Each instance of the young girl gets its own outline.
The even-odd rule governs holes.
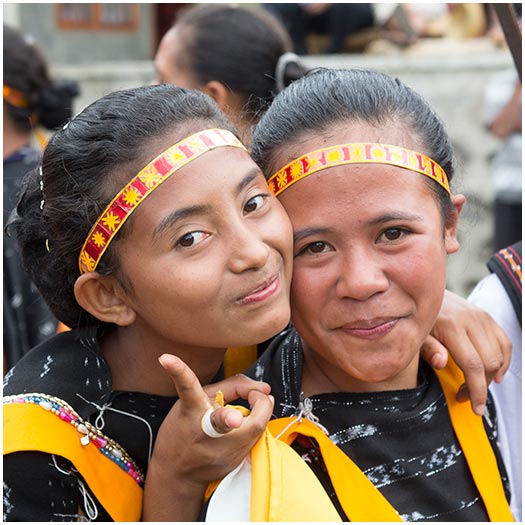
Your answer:
[[[283,329],[289,321],[289,285],[292,265],[290,224],[279,202],[270,194],[264,178],[211,99],[203,94],[165,85],[115,92],[92,104],[54,135],[46,148],[41,167],[25,181],[11,228],[17,235],[25,265],[56,317],[72,328],[34,349],[6,375],[4,389],[4,503],[4,519],[17,521],[140,520],[142,487],[158,429],[176,400],[177,389],[156,358],[167,352],[181,356],[192,368],[203,385],[221,377],[221,367],[226,347],[250,345],[264,340]],[[242,421],[241,438],[252,445],[272,410],[266,395],[259,399],[248,391],[261,387],[245,380],[236,383],[233,399],[241,392],[260,408],[259,416]]]
[[[483,419],[454,397],[463,377],[453,360],[438,374],[420,360],[420,347],[437,317],[444,296],[446,256],[460,248],[455,233],[465,197],[450,193],[450,181],[454,175],[451,144],[440,121],[419,96],[396,79],[377,73],[362,71],[320,71],[298,81],[278,96],[255,130],[252,153],[269,179],[269,185],[289,213],[294,232],[294,270],[291,293],[293,326],[277,336],[249,374],[270,383],[275,400],[274,419],[246,462],[223,481],[209,500],[207,519],[234,521],[335,521],[399,521],[403,520],[512,521],[504,482],[505,472],[496,443],[495,413],[491,402]],[[181,502],[168,498],[169,488],[163,490],[165,505],[156,516],[179,518]],[[155,512],[147,500],[147,517],[154,520]],[[281,444],[289,444],[299,455],[291,456]]]
[[[342,519],[361,520],[371,516],[386,521],[398,514],[402,520],[502,521],[512,519],[501,479],[505,472],[496,442],[495,414],[491,402],[483,420],[455,400],[453,392],[461,377],[453,362],[438,375],[420,361],[419,349],[441,306],[445,287],[446,255],[460,249],[455,233],[465,197],[451,193],[449,185],[454,175],[453,149],[442,123],[424,100],[400,81],[372,71],[322,71],[295,83],[278,98],[262,120],[253,138],[252,155],[269,178],[269,186],[288,212],[294,232],[294,269],[291,294],[292,318],[294,328],[275,341],[258,363],[252,377],[269,381],[276,402],[274,416],[291,417],[292,424],[277,423],[274,428],[307,461],[323,485]],[[303,408],[326,429],[317,440],[301,436],[300,423],[294,416]],[[344,482],[355,489],[353,496],[334,474],[343,459],[361,470]],[[371,497],[378,501],[377,513],[371,507]],[[333,447],[342,456],[329,457]],[[360,488],[362,499],[354,498]]]

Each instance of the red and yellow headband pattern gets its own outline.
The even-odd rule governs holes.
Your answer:
[[[194,134],[177,143],[159,155],[145,167],[117,194],[97,220],[87,236],[79,255],[79,268],[81,274],[94,271],[110,243],[132,213],[145,198],[176,171],[206,152],[219,147],[230,146],[245,149],[242,143],[229,131],[220,129],[208,129]]]
[[[22,109],[26,109],[29,107],[29,103],[25,95],[20,91],[7,85],[3,84],[3,98],[6,102],[15,107]]]
[[[447,176],[442,167],[429,157],[408,149],[392,145],[372,143],[351,143],[327,147],[306,154],[294,160],[272,175],[268,181],[268,185],[275,197],[299,180],[318,171],[332,167],[349,164],[374,163],[394,165],[417,172],[429,177],[437,182],[450,194],[450,190]]]

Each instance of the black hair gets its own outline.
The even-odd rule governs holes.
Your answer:
[[[54,130],[70,118],[72,114],[73,98],[79,94],[79,87],[75,81],[67,80],[52,80],[49,75],[47,64],[40,50],[17,30],[4,24],[3,29],[3,84],[20,92],[28,102],[28,108],[22,108],[11,104],[8,100],[4,99],[4,107],[18,131],[27,132],[37,123],[50,130]]]
[[[267,108],[279,90],[305,74],[306,70],[297,56],[292,54],[293,45],[289,36],[279,20],[262,8],[242,7],[223,5],[210,5],[191,9],[185,13],[176,21],[176,26],[183,29],[185,37],[185,55],[181,58],[200,84],[204,84],[213,80],[219,81],[236,93],[243,95],[246,100],[244,110],[249,119],[257,119]],[[287,53],[285,60],[278,61]]]
[[[78,266],[79,253],[87,235],[96,220],[118,191],[158,154],[173,143],[200,130],[215,127],[234,130],[210,97],[205,94],[168,85],[158,85],[118,91],[110,94],[91,104],[52,137],[43,153],[41,169],[29,173],[23,180],[15,213],[8,226],[8,233],[13,232],[17,237],[24,266],[56,317],[71,328],[100,323],[79,307],[74,296],[74,284],[80,273]],[[133,225],[132,216],[117,235],[100,261],[96,271],[102,274],[115,273],[126,287],[126,278],[118,269],[118,240],[123,238]],[[42,175],[43,191],[40,186]]]
[[[328,131],[336,124],[367,123],[378,127],[394,121],[414,132],[423,145],[423,153],[438,163],[444,169],[450,182],[454,175],[454,161],[452,145],[442,121],[421,96],[398,79],[379,72],[355,69],[317,69],[295,82],[278,95],[268,110],[256,126],[252,140],[252,156],[268,179],[280,166],[276,166],[274,161],[277,151],[287,144],[297,142],[300,136],[309,133],[321,134]],[[438,198],[444,219],[448,216],[452,206],[449,194],[441,186],[429,180],[430,186]]]

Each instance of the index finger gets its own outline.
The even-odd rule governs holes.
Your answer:
[[[210,407],[211,405],[208,397],[204,391],[197,377],[190,367],[185,364],[180,358],[171,354],[163,354],[158,358],[159,362],[169,375],[175,386],[179,400],[184,404],[187,409],[200,409],[204,407]]]

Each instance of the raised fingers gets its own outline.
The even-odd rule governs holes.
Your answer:
[[[193,371],[178,357],[170,354],[164,354],[159,357],[159,362],[171,378],[175,386],[179,398],[188,410],[201,409],[204,407],[211,406],[207,395]]]

